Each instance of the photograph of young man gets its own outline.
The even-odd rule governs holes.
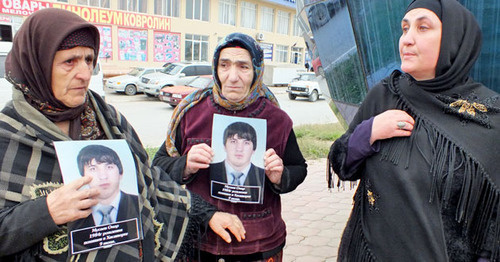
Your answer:
[[[257,138],[255,129],[250,124],[242,122],[234,122],[225,129],[223,137],[224,149],[226,153],[226,158],[224,161],[217,163],[211,165],[211,179],[217,181],[233,185],[250,186],[260,186],[264,184],[264,169],[256,166],[251,162],[252,157],[255,152],[257,144]]]
[[[92,176],[92,181],[88,184],[92,188],[97,188],[99,191],[98,199],[99,203],[92,208],[92,216],[86,217],[82,226],[98,226],[128,219],[138,217],[138,197],[135,195],[128,194],[120,190],[120,183],[123,177],[123,167],[120,159],[116,152],[110,148],[102,145],[88,145],[80,150],[77,159],[78,166],[81,176]]]

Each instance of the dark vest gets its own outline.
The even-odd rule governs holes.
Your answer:
[[[277,247],[285,242],[286,234],[285,224],[281,215],[281,205],[280,196],[271,190],[272,184],[266,179],[263,204],[236,204],[211,198],[210,192],[209,169],[200,170],[192,182],[187,184],[187,188],[201,196],[220,210],[237,215],[243,223],[246,231],[246,239],[239,243],[233,238],[232,244],[228,244],[217,235],[210,230],[202,240],[201,249],[214,254],[235,255],[249,254],[268,251]],[[234,116],[267,119],[267,140],[266,149],[273,148],[279,156],[283,157],[287,140],[292,128],[293,123],[286,113],[264,98],[259,98],[255,103],[240,111],[229,111],[214,103],[211,97],[207,97],[188,111],[181,121],[182,143],[181,153],[185,154],[194,144],[205,143],[211,145],[213,114],[221,114]]]

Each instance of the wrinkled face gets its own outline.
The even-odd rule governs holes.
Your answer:
[[[120,182],[123,175],[119,173],[119,169],[117,165],[112,163],[99,163],[93,158],[90,163],[84,165],[84,176],[92,176],[93,178],[89,185],[91,188],[95,188],[99,189],[100,193],[98,197],[100,204],[110,204],[120,191]]]
[[[250,164],[253,153],[254,153],[252,141],[245,139],[241,138],[240,139],[236,133],[233,137],[229,137],[226,141],[225,146],[226,156],[226,160],[235,170],[240,171],[244,168]]]
[[[402,34],[399,41],[399,49],[401,61],[401,70],[413,76],[418,81],[435,78],[437,63],[439,56],[442,33],[442,23],[435,13],[427,9],[421,8],[417,8],[408,12],[403,19],[401,23],[402,30]]]
[[[249,92],[253,79],[254,73],[250,54],[245,48],[229,47],[223,49],[220,54],[217,69],[217,73],[221,84],[222,94],[225,98],[232,102],[240,102],[246,97]]]
[[[51,85],[54,96],[65,105],[72,108],[82,105],[85,101],[86,94],[92,73],[94,57],[94,52],[92,48],[78,46],[71,49],[57,51],[55,55],[52,67],[52,80]]]

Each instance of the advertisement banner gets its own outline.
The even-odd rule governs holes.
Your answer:
[[[80,6],[53,2],[49,2],[28,0],[0,0],[0,13],[11,15],[28,16],[35,11],[46,8],[58,8],[67,10],[75,13],[84,19],[91,23],[100,24],[119,25],[117,26],[140,28],[166,31],[170,32],[171,28],[170,18],[139,13],[134,13],[116,10],[106,9],[87,6]]]
[[[181,37],[179,33],[175,33],[155,32],[154,35],[154,55],[155,53],[154,62],[176,62],[180,61],[180,45]]]

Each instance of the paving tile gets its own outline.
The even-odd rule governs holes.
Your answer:
[[[284,249],[284,256],[283,261],[288,262],[303,261],[307,262],[324,261],[331,262],[336,261],[339,243],[343,231],[352,208],[352,198],[356,188],[350,190],[350,183],[344,183],[346,190],[331,189],[330,191],[326,186],[325,175],[326,159],[308,161],[308,175],[305,180],[297,189],[292,192],[282,195],[282,214],[287,226],[287,243]]]

